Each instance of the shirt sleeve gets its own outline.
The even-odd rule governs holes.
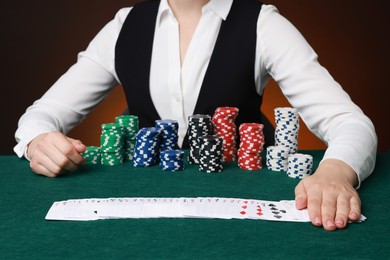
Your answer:
[[[86,117],[93,109],[98,104],[103,100],[118,82],[117,76],[115,72],[115,46],[119,33],[126,18],[131,8],[125,8],[118,11],[114,19],[107,24],[95,37],[90,43],[85,51],[79,53],[77,61],[65,74],[61,76],[53,86],[39,99],[32,104],[26,111],[19,120],[15,137],[17,144],[14,148],[15,153],[20,157],[23,156],[27,145],[30,141],[40,134],[53,131],[60,131],[66,134]]]
[[[353,168],[358,176],[359,184],[372,173],[375,165],[377,146],[377,138],[373,123],[353,101],[350,97],[317,60],[317,55],[301,34],[289,21],[279,14],[278,10],[273,5],[263,5],[258,21],[257,61],[260,69],[259,92],[263,89],[267,81],[267,77],[271,76],[278,84],[291,105],[298,109],[301,119],[308,127],[312,133],[325,142],[328,146],[324,155],[323,160],[330,158],[342,160]]]

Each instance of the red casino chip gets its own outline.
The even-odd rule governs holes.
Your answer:
[[[265,139],[263,131],[265,125],[257,123],[245,123],[240,125],[239,129],[240,139],[240,143],[238,151],[238,165],[241,169],[248,170],[259,170],[263,168],[261,154],[264,148]]]
[[[235,123],[235,120],[238,115],[239,109],[235,107],[218,107],[215,111],[214,115],[213,115],[212,119],[214,134],[220,136],[223,141],[223,161],[228,162],[237,161],[237,127]]]

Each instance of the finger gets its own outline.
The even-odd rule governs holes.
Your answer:
[[[310,193],[307,194],[307,206],[309,214],[310,219],[313,225],[317,226],[321,226],[323,224],[321,214],[322,193],[319,188],[317,189],[313,188]]]
[[[36,150],[36,158],[40,158],[38,162],[42,164],[46,168],[53,173],[58,175],[64,173],[65,170],[69,171],[73,171],[77,170],[78,166],[76,165],[57,148],[57,146],[50,142],[49,143],[39,144],[39,149]],[[65,145],[72,146],[72,144],[68,142],[67,144],[62,144]]]
[[[56,177],[56,175],[52,173],[46,168],[42,165],[38,163],[36,163],[36,161],[31,160],[30,163],[30,167],[33,171],[35,173],[38,175],[43,175],[49,177]]]
[[[78,168],[78,164],[77,166],[74,162],[64,155],[55,147],[53,148],[58,151],[50,155],[52,161],[60,168],[67,171],[73,172],[77,170]]]
[[[69,141],[65,136],[61,135],[57,142],[54,144],[57,149],[65,156],[76,165],[80,165],[83,164],[84,160],[83,156],[78,152],[72,142]]]
[[[351,221],[356,221],[360,219],[361,215],[361,203],[360,199],[356,196],[353,196],[350,200],[350,211],[348,216]]]
[[[71,142],[77,151],[77,152],[82,153],[86,151],[86,146],[79,140],[74,139],[67,137],[68,141]]]
[[[35,160],[31,160],[30,162],[30,166],[33,171],[34,172],[39,175],[43,175],[49,177],[57,177],[58,174],[54,173],[51,171],[46,167],[42,164],[38,162]]]
[[[337,200],[337,199],[338,198],[331,194],[325,194],[323,198],[322,205],[321,204],[322,221],[324,229],[331,231],[336,229],[335,221]]]
[[[79,154],[84,153],[86,150],[86,146],[79,140],[74,139],[67,137],[68,140],[72,143],[76,150]],[[81,161],[76,162],[78,166],[86,164],[85,163],[85,159],[82,155]]]
[[[35,172],[40,175],[45,175],[43,176],[54,178],[60,175],[57,175],[51,172],[46,168],[42,165],[38,165],[38,167],[36,167],[36,171]]]
[[[300,182],[299,182],[295,189],[295,198],[296,208],[299,209],[303,209],[307,207],[307,195],[306,190],[304,186],[302,181]]]
[[[348,218],[348,216],[350,212],[350,200],[344,196],[343,197],[342,195],[338,197],[337,202],[336,208],[335,226],[339,229],[345,228],[347,224]]]
[[[58,175],[63,174],[65,171],[62,166],[58,165],[53,159],[59,152],[53,147],[49,145],[48,147],[48,151],[54,151],[50,153],[46,153],[48,152],[44,150],[38,150],[36,153],[38,159],[36,160],[39,165],[41,165],[53,174]]]

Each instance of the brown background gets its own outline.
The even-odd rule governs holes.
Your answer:
[[[1,93],[0,154],[13,154],[12,149],[15,144],[14,135],[19,117],[24,113],[25,109],[43,94],[76,60],[77,53],[85,49],[88,43],[105,24],[114,17],[116,11],[123,7],[130,6],[137,1],[115,0],[117,1],[65,0],[17,1],[3,0],[0,4],[2,14],[0,18],[1,34]],[[359,1],[345,0],[314,1],[310,0],[285,1],[279,0],[263,1],[274,4],[284,16],[292,22],[302,33],[318,54],[320,63],[324,65],[349,94],[352,98],[374,122],[379,138],[379,150],[384,151],[390,148],[388,93],[389,84],[387,78],[390,73],[389,37],[390,11],[389,1],[385,0]],[[81,139],[88,145],[99,145],[100,124],[113,121],[115,116],[121,113],[126,106],[121,87],[117,87],[101,105],[83,122],[71,132],[70,136]],[[279,106],[289,106],[275,83],[271,81],[265,93],[263,110],[273,121],[273,108]],[[304,149],[319,149],[326,147],[303,126],[299,138],[299,148]]]

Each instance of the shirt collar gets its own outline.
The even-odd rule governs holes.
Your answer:
[[[207,8],[209,8],[221,18],[225,21],[227,17],[231,8],[233,1],[234,0],[211,0],[204,6],[204,10]]]
[[[209,9],[219,16],[221,19],[226,20],[233,2],[233,0],[210,0],[203,8],[203,12]],[[170,12],[172,12],[167,0],[161,0],[159,8],[157,17],[157,21],[158,25],[160,25],[163,18],[164,17]]]

